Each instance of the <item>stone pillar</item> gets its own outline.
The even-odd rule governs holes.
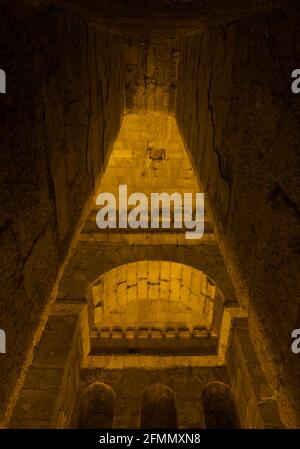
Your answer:
[[[82,358],[89,353],[89,333],[87,305],[78,303],[70,304],[55,303],[52,312],[49,317],[42,336],[34,351],[33,360],[18,398],[9,427],[14,428],[66,428],[70,426],[71,415],[75,404],[79,382]]]
[[[233,392],[235,397],[242,429],[243,428],[280,428],[284,427],[280,419],[278,411],[278,404],[272,393],[258,359],[249,335],[248,324],[248,318],[237,318],[233,320],[231,338],[226,358],[227,365]]]

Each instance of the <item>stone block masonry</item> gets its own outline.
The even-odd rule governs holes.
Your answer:
[[[15,396],[17,381],[21,384],[24,378],[22,372],[31,351],[35,335],[42,320],[42,313],[50,298],[57,281],[85,206],[93,192],[105,163],[110,147],[118,132],[123,109],[123,83],[121,74],[122,60],[118,38],[96,32],[80,19],[65,15],[56,10],[49,11],[32,7],[25,1],[20,10],[14,7],[15,2],[3,1],[0,8],[1,35],[0,44],[1,63],[9,81],[9,94],[1,96],[1,143],[0,162],[1,170],[0,185],[1,207],[0,230],[0,263],[1,277],[0,310],[1,324],[7,335],[7,355],[1,356],[0,373],[0,423],[6,423],[9,404]]]
[[[239,299],[250,312],[249,324],[250,335],[268,379],[280,404],[281,416],[288,427],[300,427],[299,377],[300,359],[290,351],[290,334],[297,325],[300,293],[299,276],[300,267],[299,248],[300,235],[299,204],[299,99],[290,91],[291,70],[298,66],[300,49],[299,10],[288,5],[285,9],[239,21],[181,40],[177,94],[176,118],[187,148],[190,152],[205,193],[206,203],[211,213],[218,242]]]

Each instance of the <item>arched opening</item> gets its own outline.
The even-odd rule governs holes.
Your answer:
[[[82,429],[95,429],[112,428],[113,422],[115,394],[111,387],[101,382],[94,382],[85,389],[80,400],[76,427]]]
[[[146,429],[154,428],[159,429],[176,429],[178,425],[177,422],[177,408],[175,395],[172,389],[162,384],[154,384],[146,389],[142,396],[141,413],[141,428]]]
[[[108,272],[99,279],[92,289],[93,303],[93,327],[95,334],[93,339],[91,353],[96,354],[159,354],[187,355],[215,354],[217,350],[218,338],[218,326],[216,301],[219,301],[218,290],[215,284],[206,274],[187,265],[166,261],[145,261],[123,265]]]
[[[234,396],[230,388],[222,382],[211,382],[204,387],[201,395],[206,427],[212,429],[235,429],[240,428],[240,424]]]
[[[141,325],[159,327],[168,325],[197,326],[204,327],[208,329],[212,326],[213,306],[216,294],[216,285],[206,274],[201,271],[180,263],[157,260],[153,261],[146,260],[138,262],[122,265],[104,274],[94,285],[92,291],[94,308],[94,325],[99,326],[120,326],[120,315],[123,325],[135,327]]]

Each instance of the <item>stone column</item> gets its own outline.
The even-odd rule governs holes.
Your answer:
[[[69,428],[71,417],[75,404],[79,382],[82,358],[89,353],[89,334],[87,306],[82,303],[66,303],[61,302],[54,304],[52,312],[49,317],[41,338],[34,351],[33,360],[18,398],[9,427],[14,428]]]

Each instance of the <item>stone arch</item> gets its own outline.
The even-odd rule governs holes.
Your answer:
[[[117,325],[122,315],[122,322],[133,327],[136,323],[158,326],[178,323],[182,325],[210,327],[212,322],[216,292],[216,285],[206,274],[187,265],[168,261],[151,261],[145,260],[140,262],[123,265],[107,272],[97,281],[92,290],[95,318],[95,325]]]
[[[148,260],[156,260],[171,261],[175,263],[183,263],[195,269],[202,271],[210,277],[216,284],[224,296],[229,301],[237,301],[235,292],[227,271],[223,260],[213,244],[206,244],[190,246],[186,246],[166,245],[162,247],[158,245],[138,246],[122,245],[114,244],[102,246],[96,242],[93,241],[89,242],[80,242],[78,253],[68,268],[67,272],[68,276],[64,276],[60,285],[59,298],[81,298],[85,296],[91,285],[95,283],[97,279],[112,269],[118,268],[121,265]],[[79,279],[77,268],[79,260],[81,261],[81,270]],[[85,254],[90,254],[85,260],[81,257]]]
[[[100,382],[95,382],[86,387],[81,396],[78,410],[76,427],[82,429],[91,429],[112,428],[113,422],[114,408],[115,394],[112,388],[107,384]]]
[[[197,318],[202,320],[204,325],[210,326],[213,310],[213,304],[216,293],[216,285],[206,274],[187,265],[168,261],[162,261],[158,260],[152,261],[145,260],[137,263],[132,263],[120,266],[104,274],[97,282],[93,288],[93,298],[95,305],[100,301],[104,306],[104,310],[106,315],[123,306],[127,308],[134,302],[148,301],[155,300],[154,304],[156,304],[158,299],[162,300],[161,305],[165,303],[179,305],[187,311],[192,311],[201,315]]]
[[[240,422],[233,393],[227,385],[221,382],[211,382],[203,388],[201,396],[206,426],[208,428],[224,428],[233,429],[240,428]]]
[[[144,392],[142,396],[141,411],[141,428],[174,429],[178,427],[177,416],[177,406],[175,394],[171,388],[162,384],[157,383],[148,387]]]

